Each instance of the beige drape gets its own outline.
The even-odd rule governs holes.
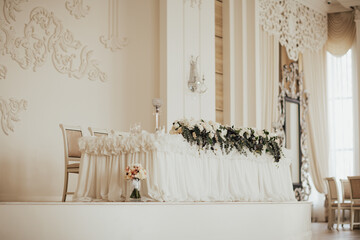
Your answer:
[[[353,65],[355,70],[354,73],[355,82],[354,87],[358,88],[356,90],[358,94],[360,92],[360,7],[358,7],[355,11],[356,36],[356,42],[353,51]],[[359,146],[360,139],[360,122],[359,124],[360,116],[360,99],[359,94],[355,95],[354,99],[358,103],[354,105],[356,106],[357,104],[357,108],[354,113],[356,117],[355,118],[354,130],[358,133],[354,135],[356,136],[355,143],[356,145]],[[355,152],[354,173],[356,175],[360,175],[360,152],[359,147],[354,148]]]
[[[327,177],[329,169],[328,164],[329,161],[328,156],[329,152],[328,131],[327,93],[326,70],[326,50],[324,48],[316,52],[308,50],[303,54],[303,59],[304,81],[305,89],[309,91],[310,95],[309,104],[309,109],[307,121],[308,125],[309,137],[310,170],[312,179],[318,192],[324,193],[326,188],[323,178]]]
[[[326,45],[327,51],[336,56],[341,56],[345,54],[353,45],[356,33],[354,18],[354,12],[343,12],[341,13],[336,13],[328,14],[328,39]]]
[[[261,93],[261,128],[272,130],[272,123],[278,121],[278,111],[277,107],[278,103],[279,87],[279,42],[277,36],[271,35],[263,30],[260,26],[259,40],[260,44],[260,69]]]

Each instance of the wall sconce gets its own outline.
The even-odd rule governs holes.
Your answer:
[[[201,94],[206,92],[207,91],[207,87],[205,84],[205,79],[204,75],[200,78],[197,66],[198,64],[199,55],[194,61],[194,59],[192,55],[190,62],[190,71],[188,83],[188,87],[191,92],[195,92]]]

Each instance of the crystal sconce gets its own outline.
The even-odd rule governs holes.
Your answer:
[[[207,91],[207,87],[205,84],[205,80],[204,75],[200,78],[198,70],[198,61],[199,57],[196,57],[195,61],[192,55],[190,63],[190,71],[188,83],[188,87],[191,92],[193,92],[201,94],[206,92]]]

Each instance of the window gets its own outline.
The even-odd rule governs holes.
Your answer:
[[[340,57],[336,57],[327,52],[327,58],[328,108],[330,137],[329,142],[330,151],[329,156],[330,162],[329,167],[331,175],[339,179],[346,178],[350,175],[353,175],[354,163],[354,142],[353,105],[353,92],[352,53],[350,49],[346,54]]]

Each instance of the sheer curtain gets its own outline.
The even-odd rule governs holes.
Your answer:
[[[340,57],[337,57],[327,52],[327,64],[328,100],[329,127],[330,143],[330,160],[329,164],[331,176],[335,176],[338,180],[354,174],[354,125],[353,121],[354,117],[353,110],[353,77],[352,50],[350,49],[346,54]]]
[[[307,120],[309,135],[309,150],[311,179],[314,186],[309,200],[313,202],[313,209],[312,216],[314,221],[325,221],[325,210],[324,205],[326,188],[323,179],[328,176],[329,149],[328,122],[327,94],[326,67],[326,50],[324,48],[316,52],[308,50],[303,54],[304,86],[306,90],[310,92],[309,105],[309,110]]]
[[[261,93],[261,114],[262,112],[261,120],[261,124],[260,128],[264,128],[272,131],[272,123],[278,121],[278,112],[277,105],[278,107],[279,84],[279,42],[277,36],[271,35],[262,29],[262,26],[260,26],[259,38],[260,48],[260,69]]]

